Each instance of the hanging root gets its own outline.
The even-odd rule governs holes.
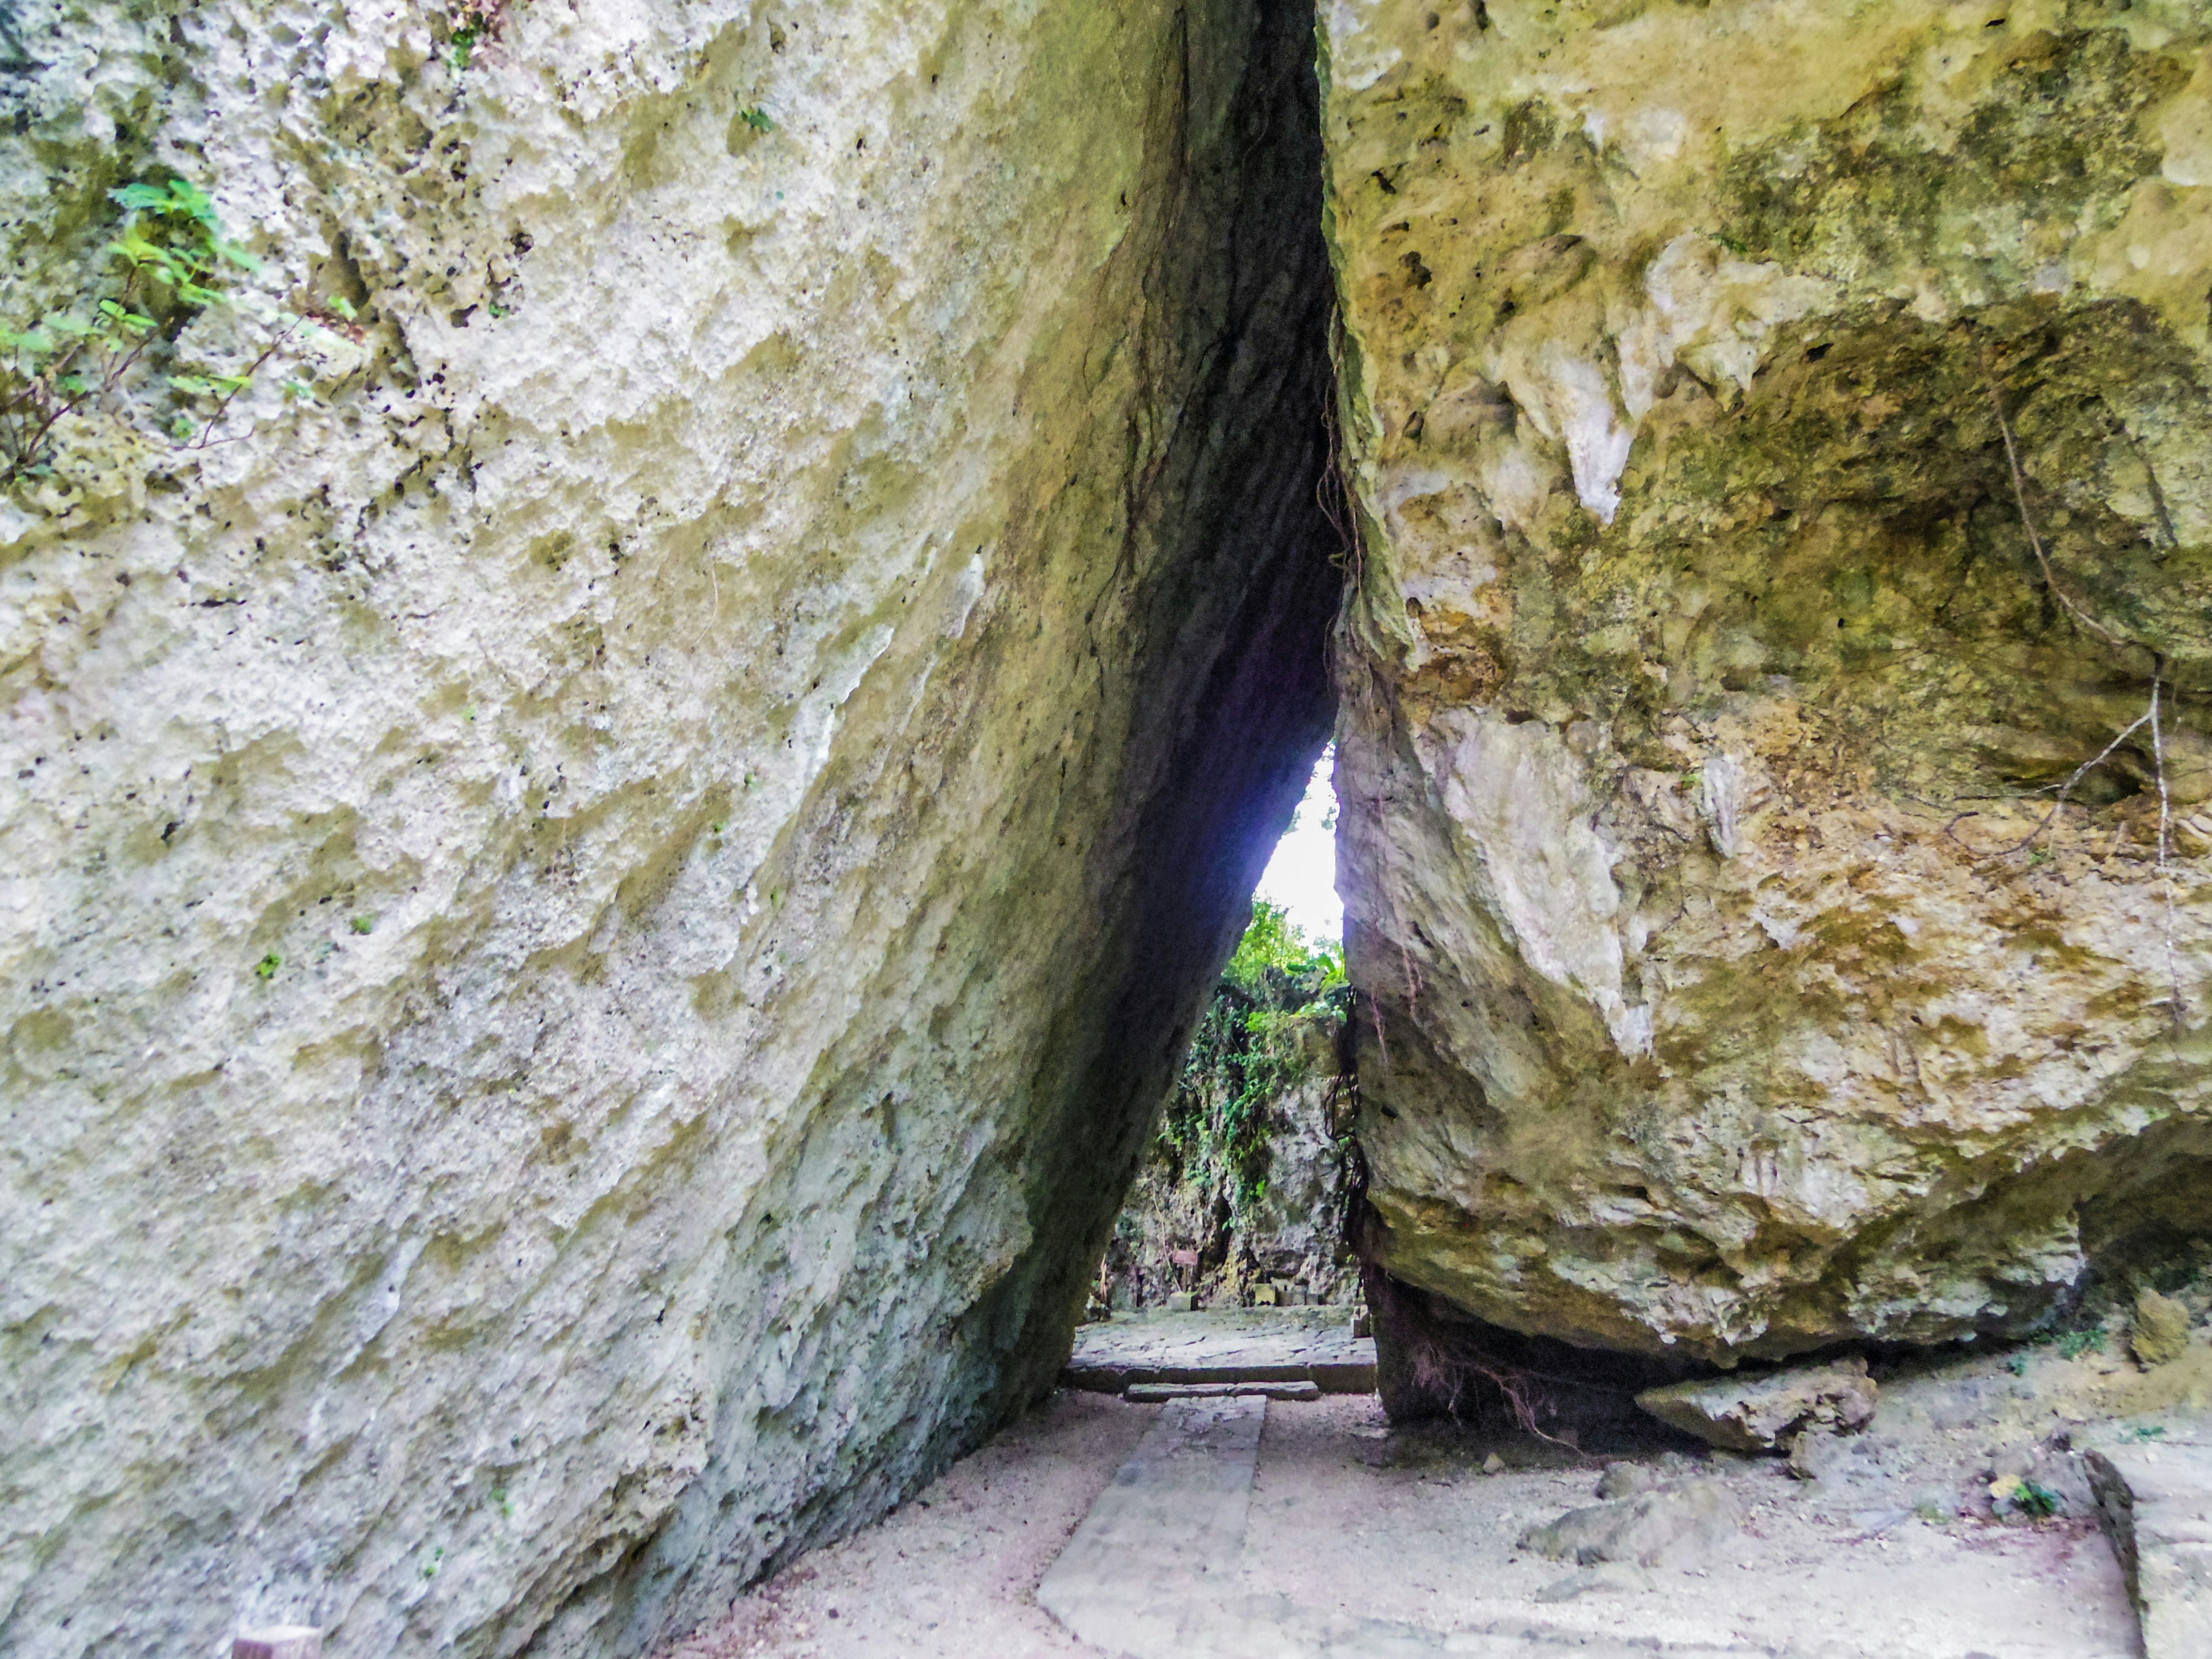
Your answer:
[[[2177,1030],[2185,1024],[2185,1001],[2179,969],[2172,861],[2172,807],[2163,730],[2165,660],[2160,652],[2096,617],[2061,585],[2028,504],[2026,476],[2000,389],[1992,377],[1988,388],[2005,451],[2014,495],[2022,526],[2047,591],[2086,633],[2118,649],[2142,649],[2151,656],[2153,665],[2148,703],[2145,712],[2117,734],[2097,755],[2077,768],[2060,787],[2051,810],[2024,839],[1989,856],[2008,856],[2027,849],[2050,830],[2075,787],[2147,725],[2150,728],[2153,769],[2159,800],[2155,861],[2163,911],[2162,941],[2169,984],[2169,1015]]]

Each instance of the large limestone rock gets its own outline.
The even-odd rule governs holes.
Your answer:
[[[2212,429],[2204,281],[2212,247],[2212,17],[2185,3],[1586,0],[1342,0],[1324,9],[1330,229],[1343,303],[1346,433],[1364,560],[1342,639],[1340,778],[1352,975],[1371,1001],[1361,1064],[1378,1262],[1400,1280],[1497,1326],[1658,1356],[1778,1355],[1859,1337],[1932,1341],[2033,1327],[2100,1255],[2148,1249],[2212,1217],[2204,852],[2212,846]]]
[[[875,1513],[1054,1376],[1149,1117],[1326,731],[1334,539],[1316,505],[1327,367],[1310,15],[1241,1],[1100,6],[645,0],[432,5],[364,0],[36,0],[6,10],[4,321],[99,297],[122,182],[197,179],[259,264],[148,362],[185,378],[245,368],[293,310],[316,310],[210,432],[215,398],[135,372],[61,428],[55,461],[0,505],[3,1136],[0,1215],[0,1650],[28,1656],[211,1652],[240,1625],[319,1624],[333,1653],[627,1653],[721,1603],[760,1568]]]

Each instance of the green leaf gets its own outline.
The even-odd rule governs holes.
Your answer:
[[[220,224],[213,200],[203,190],[188,179],[179,178],[172,180],[168,188],[168,200],[164,205],[166,210],[185,214],[213,229]]]
[[[157,326],[153,318],[131,311],[114,300],[103,298],[98,304],[100,313],[123,332],[134,335],[143,335]]]
[[[223,240],[217,240],[213,245],[215,252],[220,258],[248,271],[258,271],[263,266],[263,261],[240,245]]]
[[[752,106],[743,111],[740,118],[750,127],[757,131],[765,132],[774,130],[775,124],[770,116],[760,106]]]
[[[343,295],[336,295],[330,298],[327,303],[329,310],[343,320],[349,322],[356,320],[357,314],[356,307]]]
[[[205,377],[192,375],[171,375],[165,377],[168,385],[179,391],[192,396],[212,396],[218,391],[218,386],[214,381]]]
[[[146,210],[160,210],[167,207],[170,199],[170,191],[163,187],[139,182],[127,185],[108,191],[110,198],[126,209],[135,211]]]

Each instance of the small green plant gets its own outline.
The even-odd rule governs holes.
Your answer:
[[[1989,1492],[1998,1510],[2008,1510],[2040,1521],[2057,1516],[2063,1509],[2063,1495],[2031,1480],[2016,1475],[2004,1475],[1991,1483]]]
[[[270,951],[256,963],[254,969],[257,977],[264,982],[271,981],[283,965],[283,958],[277,952]]]
[[[259,259],[227,236],[213,201],[198,184],[179,176],[163,182],[136,181],[107,192],[125,216],[118,235],[102,249],[103,268],[120,274],[107,294],[91,289],[23,328],[0,327],[0,489],[53,476],[61,422],[112,404],[128,391],[159,385],[183,401],[159,424],[179,444],[205,445],[236,399],[307,318],[279,313],[276,334],[240,374],[155,373],[181,330],[201,313],[228,302],[228,278],[261,269]],[[351,305],[334,300],[332,313],[350,322]],[[304,381],[294,380],[299,395],[314,395]]]
[[[757,105],[746,108],[740,112],[740,119],[756,131],[764,133],[774,130],[775,124],[770,116],[760,106]]]
[[[457,74],[466,70],[478,46],[496,36],[506,0],[457,0],[447,17],[451,66]]]
[[[2091,1328],[2068,1333],[2060,1339],[2059,1346],[2062,1357],[2069,1361],[2078,1359],[2086,1352],[2102,1352],[2105,1334],[2100,1328]]]
[[[2163,1438],[2167,1431],[2163,1425],[2142,1425],[2135,1426],[2130,1431],[2131,1437],[2139,1442],[2146,1442]]]
[[[505,1487],[495,1487],[489,1493],[489,1500],[505,1519],[513,1519],[514,1513],[514,1507],[508,1492]]]
[[[421,1570],[421,1577],[426,1580],[434,1578],[440,1571],[445,1552],[441,1546],[433,1548],[429,1559]]]
[[[2015,1353],[2007,1360],[2007,1368],[2014,1376],[2024,1376],[2028,1368],[2027,1356],[2024,1353]]]
[[[367,935],[374,933],[376,924],[376,919],[373,915],[362,914],[351,917],[350,925],[352,932],[360,935]]]
[[[208,194],[189,180],[176,178],[164,184],[135,182],[108,192],[126,216],[120,234],[103,252],[126,268],[118,291],[54,311],[25,329],[0,328],[0,466],[8,484],[52,474],[52,441],[60,422],[118,391],[162,337],[219,300],[225,268],[252,271],[259,261],[226,236]],[[191,395],[234,396],[243,384],[170,376],[173,387]]]

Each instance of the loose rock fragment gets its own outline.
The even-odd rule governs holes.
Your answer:
[[[1520,1546],[1547,1559],[1570,1559],[1584,1567],[1607,1562],[1631,1562],[1646,1565],[1681,1565],[1703,1555],[1711,1546],[1741,1528],[1744,1513],[1734,1495],[1719,1481],[1701,1479],[1680,1482],[1636,1496],[1574,1510],[1522,1535]]]
[[[1729,1377],[1692,1382],[1646,1390],[1636,1396],[1638,1406],[1663,1422],[1698,1437],[1723,1449],[1749,1453],[1786,1449],[1792,1438],[1802,1432],[1852,1432],[1864,1427],[1875,1416],[1878,1390],[1862,1358],[1815,1368],[1796,1369],[1755,1377]]]
[[[2160,1365],[2180,1358],[2188,1347],[2191,1320],[2186,1304],[2147,1289],[2137,1297],[2130,1348],[2138,1361],[2147,1367]]]

